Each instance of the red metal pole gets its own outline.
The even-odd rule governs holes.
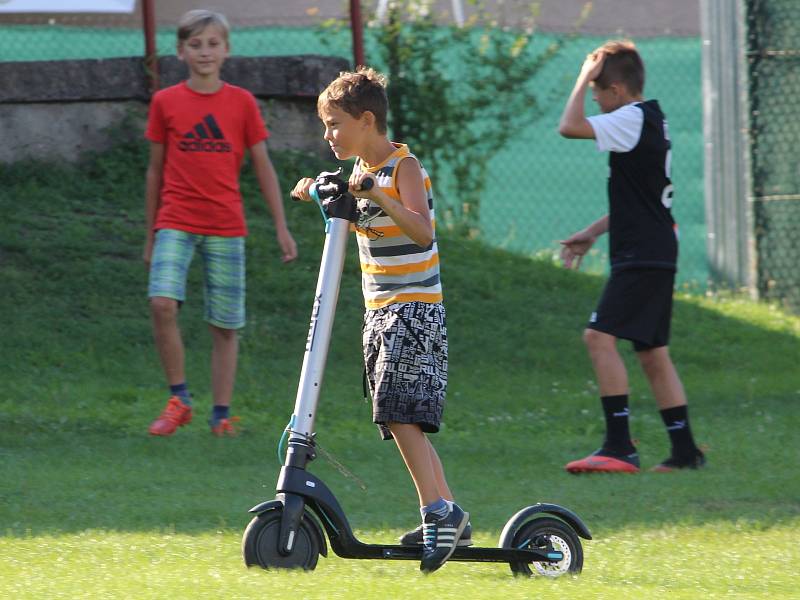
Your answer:
[[[154,0],[142,0],[143,29],[145,40],[145,54],[144,58],[145,66],[150,86],[151,94],[160,88],[159,78],[157,50],[155,40],[155,13]]]
[[[351,28],[353,52],[354,67],[363,66],[365,63],[363,37],[363,24],[361,16],[361,11],[360,0],[350,0],[350,10]]]

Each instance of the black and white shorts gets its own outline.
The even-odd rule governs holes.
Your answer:
[[[387,425],[392,422],[418,425],[425,433],[434,433],[439,431],[445,401],[447,382],[447,338],[444,306],[440,303],[409,302],[393,304],[379,309],[367,310],[364,317],[363,346],[366,380],[373,403],[373,420],[378,426],[383,439],[390,441],[393,437]]]
[[[667,269],[626,269],[612,273],[606,285],[596,310],[591,316],[588,328],[606,333],[632,342],[636,352],[669,345],[675,272]]]

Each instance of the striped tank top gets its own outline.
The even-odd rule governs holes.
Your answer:
[[[396,180],[397,168],[402,160],[410,158],[417,161],[422,171],[434,235],[432,243],[427,247],[421,247],[411,240],[379,206],[366,199],[358,198],[359,218],[356,229],[362,275],[362,289],[367,309],[377,309],[396,303],[419,301],[429,303],[442,302],[442,291],[440,279],[438,249],[436,240],[432,190],[429,176],[416,157],[410,153],[407,145],[393,143],[396,149],[384,162],[374,167],[368,166],[359,159],[354,166],[354,173],[369,172],[376,177],[378,187],[390,198],[399,201],[399,194]]]

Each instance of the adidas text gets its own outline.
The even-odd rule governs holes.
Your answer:
[[[231,144],[225,141],[217,140],[188,140],[184,139],[179,142],[178,147],[181,151],[188,152],[205,152],[228,153],[232,152]]]

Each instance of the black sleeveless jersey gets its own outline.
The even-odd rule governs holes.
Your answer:
[[[630,268],[656,268],[676,270],[678,248],[677,239],[677,227],[671,214],[672,198],[672,186],[670,178],[671,144],[669,139],[666,119],[655,99],[634,105],[643,111],[644,116],[640,138],[636,146],[628,152],[610,152],[608,188],[609,204],[609,250],[612,271]]]

